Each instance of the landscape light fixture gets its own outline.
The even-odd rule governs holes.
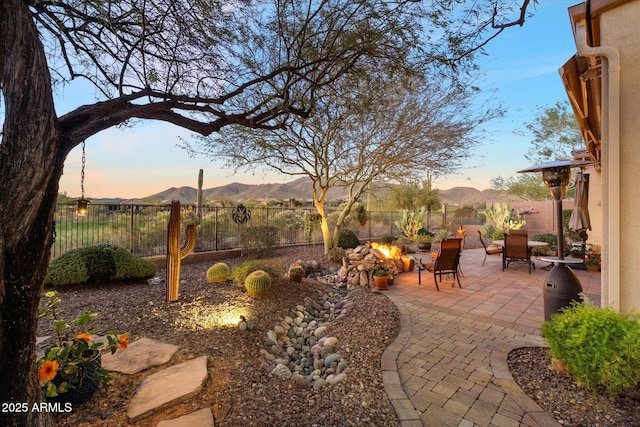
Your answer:
[[[580,161],[561,160],[546,162],[518,171],[518,173],[537,172],[542,172],[543,181],[548,188],[555,202],[558,233],[557,240],[557,257],[542,257],[543,260],[551,262],[555,265],[548,274],[544,289],[544,315],[546,321],[550,320],[552,315],[558,312],[563,308],[569,306],[572,301],[581,301],[582,286],[576,274],[565,264],[572,263],[579,263],[583,261],[574,258],[565,260],[564,255],[564,242],[562,208],[562,201],[567,193],[568,186],[571,180],[571,168],[584,166],[596,163],[591,161]]]
[[[88,211],[88,207],[89,201],[85,199],[84,194],[84,189],[85,167],[86,159],[85,144],[85,140],[82,143],[82,156],[81,179],[81,199],[77,200],[77,209],[76,211],[77,215],[83,217],[87,215]]]

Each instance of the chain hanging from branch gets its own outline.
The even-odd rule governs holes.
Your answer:
[[[87,215],[88,211],[88,205],[89,201],[85,199],[84,184],[85,176],[86,154],[85,145],[85,141],[82,141],[81,145],[82,149],[81,177],[81,198],[77,202],[77,215],[83,217]]]

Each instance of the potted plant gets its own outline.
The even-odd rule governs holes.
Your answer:
[[[601,266],[601,253],[594,249],[589,248],[584,257],[586,268],[590,271],[599,271]]]
[[[98,314],[86,311],[70,322],[58,318],[57,308],[61,300],[55,291],[50,291],[45,294],[48,300],[38,316],[50,319],[53,324],[56,342],[44,350],[44,355],[37,360],[39,382],[46,398],[51,401],[65,403],[69,402],[73,405],[78,405],[88,400],[101,384],[106,389],[112,378],[108,372],[101,367],[101,352],[105,343],[94,339],[92,329],[88,329],[87,324]],[[106,347],[113,355],[118,349],[125,350],[128,344],[128,336],[110,333],[106,336]]]
[[[379,264],[376,264],[372,270],[372,274],[374,281],[376,289],[380,290],[384,290],[388,289],[388,282],[390,274],[389,271]]]
[[[418,246],[418,249],[422,251],[428,251],[431,249],[433,238],[434,237],[428,234],[418,234],[415,238],[415,242]]]

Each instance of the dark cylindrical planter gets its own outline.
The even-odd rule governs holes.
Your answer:
[[[53,397],[46,397],[46,401],[53,403],[62,403],[60,404],[70,403],[74,406],[78,406],[90,399],[97,390],[99,386],[96,376],[99,369],[101,369],[101,356],[99,352],[94,358],[84,364],[80,365],[80,369],[84,372],[84,377],[80,384],[74,384],[67,392],[61,393],[57,396]]]
[[[549,273],[545,282],[543,295],[544,303],[544,316],[546,321],[550,320],[552,315],[558,313],[562,308],[570,306],[571,301],[582,302],[581,294],[583,290],[579,280],[573,270],[565,265],[555,265]]]

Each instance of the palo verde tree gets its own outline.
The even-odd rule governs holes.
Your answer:
[[[577,148],[583,147],[584,141],[579,126],[567,100],[562,102],[558,101],[555,105],[548,107],[539,107],[536,117],[532,122],[526,124],[526,129],[531,133],[527,134],[519,131],[515,133],[532,137],[531,145],[525,157],[535,163],[540,163],[548,161],[572,158],[571,151]]]
[[[492,117],[496,110],[474,112],[471,106],[473,89],[442,78],[438,79],[413,76],[404,80],[397,74],[387,75],[372,70],[365,76],[351,76],[340,83],[340,90],[318,95],[313,115],[308,118],[294,118],[286,129],[264,131],[233,127],[223,130],[212,139],[203,139],[198,146],[199,151],[214,156],[225,157],[233,167],[242,168],[265,165],[283,174],[308,176],[312,183],[314,205],[322,217],[321,228],[326,251],[335,246],[344,221],[357,201],[372,185],[403,180],[410,176],[417,177],[425,168],[441,175],[453,171],[464,157],[471,154],[479,125]],[[329,229],[324,207],[329,189],[334,186],[346,188],[348,193],[347,200],[340,212],[333,232]]]
[[[534,163],[540,163],[555,160],[568,159],[572,158],[571,150],[583,147],[584,142],[577,121],[567,101],[558,101],[555,105],[547,107],[540,107],[534,120],[525,126],[529,133],[522,131],[514,131],[519,135],[532,137],[529,149],[525,155],[526,158]],[[521,174],[506,178],[499,176],[491,180],[492,188],[500,190],[506,190],[524,200],[544,200],[552,198],[539,174]],[[573,191],[572,185],[569,192]]]
[[[39,303],[53,239],[53,214],[65,157],[74,147],[103,130],[137,119],[165,121],[206,136],[232,124],[258,129],[281,129],[295,117],[309,117],[316,93],[345,74],[357,72],[363,60],[397,64],[401,68],[410,57],[449,63],[451,68],[509,26],[523,23],[530,0],[522,0],[520,11],[513,19],[510,1],[496,5],[456,2],[463,10],[452,10],[451,1],[438,0],[424,4],[412,1],[362,0],[207,1],[77,0],[1,0],[0,5],[0,90],[2,94],[2,133],[0,143],[0,347],[0,402],[37,402],[43,400],[35,369],[35,336]],[[59,116],[53,97],[57,86],[81,78],[96,87],[96,103],[78,106]],[[41,426],[52,425],[47,413],[26,411],[0,414],[1,426]],[[430,56],[419,51],[420,47],[434,42]],[[423,18],[434,25],[428,28],[422,25]],[[454,19],[464,16],[464,26]]]
[[[432,177],[429,172],[426,179],[419,182],[415,180],[401,180],[398,185],[392,187],[391,192],[391,201],[392,205],[399,209],[403,209],[414,210],[423,207],[425,208],[428,216],[428,224],[430,221],[430,216],[433,211],[440,209],[442,204],[438,190],[432,188]]]

